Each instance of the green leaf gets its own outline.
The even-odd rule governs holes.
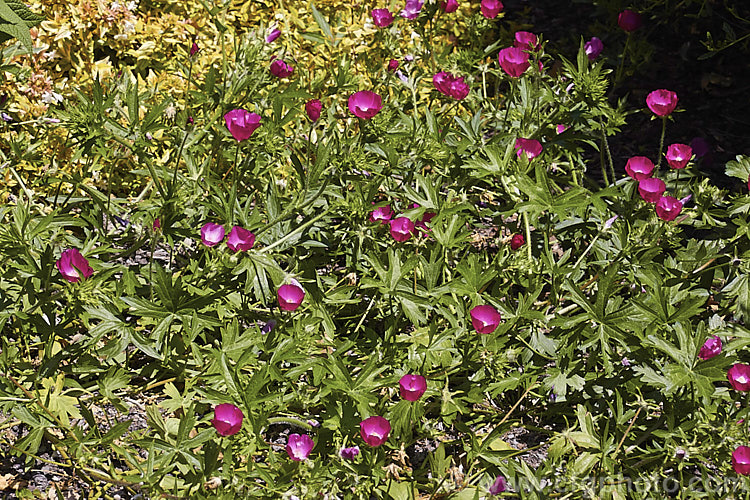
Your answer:
[[[326,36],[329,43],[334,44],[335,40],[329,24],[320,12],[316,8],[313,3],[311,5],[312,13],[314,18],[321,30]]]

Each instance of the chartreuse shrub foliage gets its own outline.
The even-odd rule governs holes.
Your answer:
[[[219,35],[212,39],[186,21],[182,35],[171,39],[146,5],[109,5],[115,19],[104,22],[100,3],[66,17],[46,15],[46,36],[67,37],[64,27],[97,26],[94,48],[126,56],[117,70],[81,76],[90,61],[68,53],[69,93],[51,101],[44,117],[10,107],[2,152],[8,202],[0,208],[0,410],[4,427],[19,426],[18,439],[2,438],[2,458],[34,465],[42,446],[57,450],[54,460],[82,480],[94,496],[112,496],[114,488],[154,498],[483,498],[493,494],[522,497],[662,498],[669,490],[686,498],[725,497],[747,489],[747,391],[748,239],[749,196],[718,189],[702,174],[700,156],[664,139],[673,121],[681,120],[679,97],[659,88],[636,110],[607,99],[617,68],[581,41],[578,53],[557,53],[554,40],[511,29],[493,1],[479,6],[410,2],[374,20],[369,7],[291,9],[271,27],[272,10],[249,6],[266,17],[249,28],[238,21],[243,9],[207,5],[200,19]],[[652,114],[653,152],[617,165],[607,139],[626,127],[626,114]],[[127,24],[164,42],[157,48],[130,44]],[[750,159],[741,156],[727,165],[727,174],[747,183]],[[524,447],[511,437],[522,433],[538,436]],[[179,15],[179,5],[166,2],[164,16]]]

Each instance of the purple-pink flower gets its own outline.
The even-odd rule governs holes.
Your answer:
[[[399,61],[395,59],[390,59],[388,64],[387,69],[390,72],[394,72],[398,69],[399,65]]]
[[[372,447],[377,447],[385,443],[391,430],[390,424],[388,420],[380,416],[372,416],[360,422],[360,434],[365,443]]]
[[[525,239],[523,235],[519,233],[518,234],[514,234],[511,239],[510,246],[511,250],[516,251],[522,247],[525,243]]]
[[[230,436],[236,434],[241,429],[244,416],[241,410],[233,404],[226,403],[218,405],[214,409],[214,419],[211,420],[212,425],[221,436]]]
[[[316,122],[320,117],[322,109],[322,102],[318,99],[313,99],[306,102],[305,106],[305,110],[308,117],[312,122]]]
[[[743,392],[750,391],[750,365],[738,363],[736,363],[728,370],[727,375],[729,383],[735,390]]]
[[[239,250],[244,251],[250,250],[253,246],[255,241],[255,234],[239,226],[233,226],[227,239],[227,245],[231,250],[235,252]]]
[[[267,35],[265,39],[266,43],[270,43],[274,41],[280,36],[281,32],[278,28],[274,28],[270,30],[269,30]]]
[[[589,60],[592,61],[596,59],[600,55],[603,50],[604,46],[602,41],[597,37],[593,37],[584,44],[584,50]]]
[[[654,169],[654,165],[652,161],[646,157],[642,156],[634,156],[629,159],[625,167],[626,173],[633,179],[640,181],[649,177],[652,175]]]
[[[354,460],[356,456],[360,455],[360,449],[357,445],[353,447],[343,448],[339,450],[339,455],[342,459],[349,460]]]
[[[686,168],[685,167],[693,156],[693,149],[688,145],[676,143],[668,146],[665,157],[671,168],[678,169]]]
[[[314,446],[314,442],[312,438],[305,434],[302,435],[294,433],[289,435],[286,450],[289,457],[295,461],[306,460]]]
[[[359,118],[364,119],[372,119],[382,108],[382,100],[380,95],[374,92],[368,91],[360,91],[351,95],[348,100],[348,108],[350,112]]]
[[[655,114],[661,117],[665,117],[671,114],[674,110],[678,102],[678,98],[676,93],[672,91],[664,89],[658,89],[649,93],[646,99],[647,107]]]
[[[662,196],[656,203],[655,209],[658,217],[665,221],[673,221],[681,212],[683,205],[679,200],[671,196]]]
[[[564,124],[557,124],[555,130],[558,135],[562,133],[566,130],[567,130],[568,126]]]
[[[535,139],[517,138],[514,147],[516,151],[517,156],[520,158],[523,153],[525,153],[528,160],[531,160],[536,157],[541,153],[543,149],[541,143]]]
[[[447,72],[439,72],[433,76],[433,85],[438,91],[447,96],[459,100],[464,99],[468,94],[470,90],[469,86],[465,82],[463,77],[457,77]]]
[[[618,18],[618,26],[622,29],[627,32],[631,32],[636,30],[642,25],[641,15],[635,12],[628,9],[626,9],[619,13]]]
[[[714,335],[706,340],[704,344],[701,348],[699,352],[698,357],[703,360],[707,360],[719,355],[722,351],[723,346],[720,338],[718,335]]]
[[[666,185],[661,179],[655,178],[646,178],[638,182],[638,191],[642,199],[650,203],[657,203],[661,198],[666,189]]]
[[[400,16],[411,20],[415,19],[421,11],[424,2],[417,0],[407,0],[404,9],[400,12]]]
[[[526,50],[536,50],[539,48],[539,44],[538,39],[536,35],[530,32],[524,31],[517,31],[514,36],[514,46],[521,49]]]
[[[305,296],[305,290],[295,281],[291,284],[285,284],[279,287],[277,291],[277,296],[279,305],[282,310],[290,312],[296,310],[301,304]]]
[[[404,242],[411,238],[415,229],[415,225],[408,217],[399,217],[390,221],[390,234],[397,242]]]
[[[425,392],[427,387],[425,376],[408,374],[401,377],[399,381],[399,388],[400,396],[405,400],[414,402],[420,399]]]
[[[447,0],[447,2],[445,1],[440,1],[439,4],[440,8],[446,13],[450,13],[455,12],[458,8],[458,4],[457,0]]]
[[[72,283],[79,282],[82,278],[85,279],[93,275],[93,270],[90,266],[88,260],[82,255],[78,249],[68,249],[63,251],[60,257],[56,262],[56,266],[63,278]]]
[[[498,495],[503,492],[505,492],[507,488],[507,484],[505,478],[502,476],[498,476],[491,486],[489,487],[489,491],[490,495]]]
[[[499,51],[498,60],[501,67],[508,75],[515,78],[519,77],[528,69],[530,65],[528,52],[517,47],[509,47]]]
[[[492,19],[496,18],[498,14],[502,11],[504,6],[501,1],[497,0],[482,0],[480,5],[480,9],[482,14],[485,18]]]
[[[491,305],[480,305],[471,309],[470,314],[472,322],[472,325],[477,332],[481,334],[489,334],[494,332],[500,324],[501,316],[499,312]]]
[[[275,76],[279,78],[286,78],[292,75],[293,71],[293,67],[281,59],[276,59],[271,62],[270,68],[270,72]]]
[[[213,247],[219,243],[224,239],[225,234],[225,230],[223,226],[219,224],[208,222],[202,226],[201,231],[201,240],[203,244],[209,247]]]
[[[733,469],[737,474],[744,475],[750,475],[750,447],[746,446],[738,446],[732,454],[732,463]]]
[[[393,216],[393,212],[389,204],[375,209],[369,214],[368,219],[371,223],[380,222],[381,224],[385,224],[389,222]]]
[[[189,55],[192,57],[197,54],[200,50],[200,49],[197,43],[195,42],[194,41],[190,49]]]
[[[374,24],[379,27],[387,27],[391,25],[394,19],[392,13],[387,9],[375,9],[371,11],[371,15],[373,19]]]
[[[248,139],[259,126],[261,118],[258,114],[250,112],[244,109],[235,109],[226,113],[224,117],[227,127],[233,137],[238,141],[242,141]]]

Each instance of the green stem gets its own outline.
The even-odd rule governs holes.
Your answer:
[[[664,143],[666,127],[666,117],[662,117],[662,128],[660,140],[659,152],[657,161],[656,170],[654,176],[658,176],[658,170],[659,170],[662,158],[663,147]]]
[[[622,58],[617,70],[614,84],[613,89],[618,85],[622,77],[622,73],[624,68],[625,57],[626,57],[629,43],[631,36],[629,32],[623,50]]]
[[[523,217],[524,215],[524,222],[526,238],[527,255],[529,260],[532,261],[531,239],[529,219],[528,212],[524,212]]]

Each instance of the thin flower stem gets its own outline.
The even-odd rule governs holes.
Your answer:
[[[623,51],[622,58],[617,70],[614,84],[612,90],[617,87],[622,77],[622,73],[624,68],[624,64],[631,36],[630,33],[628,33]]]
[[[613,161],[607,137],[605,132],[603,123],[600,118],[600,128],[602,136],[602,143],[603,143],[611,173],[612,178],[612,182],[615,183],[616,179]]]
[[[629,425],[618,444],[612,456],[612,458],[616,457],[624,442],[624,441],[632,428],[635,422],[643,408],[644,407],[640,406],[639,407],[635,414],[631,420]]]
[[[524,222],[526,238],[527,254],[529,260],[532,260],[531,239],[529,219],[528,212],[524,212]]]
[[[657,160],[656,171],[654,175],[657,177],[660,166],[662,158],[663,147],[664,143],[666,126],[666,117],[662,117],[662,128],[660,140],[659,152]]]

